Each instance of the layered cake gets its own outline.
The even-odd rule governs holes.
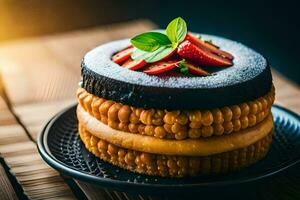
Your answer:
[[[93,49],[85,55],[82,61],[82,81],[77,92],[78,103],[77,114],[79,125],[79,134],[86,148],[93,154],[103,160],[121,168],[142,174],[173,177],[194,176],[203,174],[224,173],[235,171],[255,163],[265,157],[271,144],[273,124],[271,109],[275,96],[269,64],[263,56],[251,49],[234,41],[211,35],[188,33],[186,24],[182,18],[175,18],[165,30],[143,33],[132,38],[110,42]]]

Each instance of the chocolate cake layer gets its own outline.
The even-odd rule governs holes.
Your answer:
[[[217,69],[209,67],[204,68],[209,71],[214,71],[211,76],[204,77],[164,75],[165,76],[151,76],[141,72],[128,70],[111,61],[112,55],[130,44],[128,39],[111,42],[100,46],[88,52],[82,61],[82,86],[90,93],[100,97],[136,107],[166,109],[171,110],[178,109],[182,110],[201,109],[207,109],[239,104],[243,102],[250,101],[266,94],[271,90],[272,82],[270,67],[267,61],[263,56],[251,49],[239,43],[230,40],[215,36],[201,34],[202,38],[206,40],[211,40],[222,49],[234,55],[233,66],[226,68],[218,67]]]

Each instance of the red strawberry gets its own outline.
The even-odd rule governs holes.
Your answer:
[[[149,75],[160,74],[164,72],[165,72],[169,71],[178,66],[177,65],[182,61],[172,60],[170,61],[160,61],[149,65],[143,72],[149,74]]]
[[[189,62],[186,62],[186,65],[189,70],[189,73],[196,75],[203,76],[208,76],[209,74],[208,72],[197,66],[196,66]]]
[[[127,60],[128,59],[129,59],[132,53],[134,48],[132,47],[134,46],[130,46],[125,49],[117,53],[113,56],[112,57],[112,61],[118,64],[120,64]]]
[[[231,66],[233,63],[229,60],[212,53],[203,49],[198,47],[187,40],[188,41],[185,41],[180,44],[177,49],[177,53],[182,57],[186,59],[194,62],[200,65],[207,66]]]
[[[122,66],[126,68],[131,70],[135,70],[139,69],[143,67],[148,63],[144,62],[146,61],[142,59],[140,60],[134,60],[130,58],[130,59],[127,60]]]
[[[198,47],[204,49],[202,50],[210,51],[210,52],[231,60],[233,59],[233,56],[229,53],[221,50],[216,46],[208,42],[205,42],[193,35],[189,33],[188,33],[185,39],[186,40],[187,40],[194,44]]]

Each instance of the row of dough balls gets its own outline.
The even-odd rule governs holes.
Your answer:
[[[271,107],[274,101],[274,88],[266,95],[255,100],[237,105],[210,110],[182,111],[170,111],[154,109],[145,109],[132,107],[94,96],[82,88],[77,89],[77,97],[81,106],[94,117],[106,124],[112,128],[127,132],[136,133],[162,138],[182,140],[182,139],[191,138],[209,137],[215,135],[229,134],[255,125],[267,117],[270,112]]]
[[[171,156],[147,153],[121,148],[100,139],[85,130],[83,126],[79,126],[79,130],[80,136],[85,145],[86,148],[92,153],[103,160],[111,163],[122,168],[130,170],[139,173],[151,175],[178,177],[189,176],[193,176],[201,174],[220,173],[224,173],[232,171],[236,171],[243,167],[249,166],[251,164],[256,162],[264,157],[268,151],[272,140],[272,132],[264,138],[249,146],[236,150],[215,155],[202,157],[180,156]]]

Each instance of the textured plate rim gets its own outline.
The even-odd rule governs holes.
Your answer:
[[[74,104],[59,112],[46,123],[43,129],[39,133],[37,142],[38,150],[41,156],[45,162],[58,171],[63,174],[82,181],[98,185],[99,186],[118,188],[133,187],[136,189],[149,189],[153,191],[156,188],[169,190],[178,189],[190,189],[198,187],[210,187],[227,186],[244,183],[249,183],[254,181],[258,181],[279,173],[295,165],[300,162],[300,154],[295,159],[284,162],[277,166],[269,169],[266,169],[264,173],[259,174],[255,176],[247,176],[239,178],[233,180],[215,181],[198,183],[176,184],[163,184],[159,183],[155,184],[147,183],[143,183],[143,184],[112,179],[105,178],[92,175],[79,171],[69,166],[55,158],[52,154],[47,144],[47,138],[49,130],[56,120],[60,117],[65,113],[77,105],[78,104]],[[272,105],[277,109],[281,110],[291,115],[300,121],[300,116],[297,114],[281,106],[277,105]],[[129,190],[131,188],[126,188]]]

